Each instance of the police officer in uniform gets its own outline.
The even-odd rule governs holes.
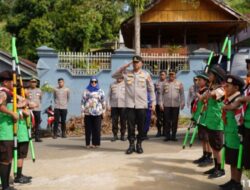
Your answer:
[[[117,78],[115,82],[110,85],[110,89],[109,90],[107,104],[108,104],[108,108],[111,109],[112,125],[112,131],[114,136],[113,137],[111,141],[115,141],[118,140],[118,124],[120,120],[120,131],[121,135],[120,140],[125,141],[126,123],[126,117],[125,98],[125,85],[123,76],[121,74],[121,77]]]
[[[160,74],[159,79],[155,84],[156,101],[156,109],[157,123],[156,121],[157,128],[157,132],[156,137],[164,136],[166,135],[165,133],[163,124],[165,123],[163,121],[164,117],[164,113],[160,108],[159,101],[161,94],[162,85],[166,80],[166,71],[160,71]]]
[[[147,91],[149,92],[152,102],[151,110],[154,110],[155,104],[155,99],[154,86],[150,74],[142,69],[142,58],[137,55],[132,57],[132,62],[123,66],[115,72],[112,76],[114,78],[118,78],[121,74],[124,76],[125,84],[125,98],[127,118],[128,128],[128,133],[129,147],[126,152],[127,154],[131,154],[135,151],[140,154],[143,153],[142,145],[143,135],[143,129],[145,125],[146,117],[146,111],[148,106],[147,99]],[[138,132],[136,147],[135,146],[136,135],[135,134],[135,128],[136,124]],[[129,70],[127,69],[132,63],[133,69]]]
[[[37,80],[34,78],[33,77],[30,81],[30,88],[28,90],[28,99],[32,102],[36,104],[36,108],[35,106],[32,111],[35,119],[34,133],[35,135],[35,142],[42,142],[42,140],[40,138],[40,131],[41,113],[41,107],[42,93],[41,89],[37,88]]]
[[[185,100],[183,84],[180,81],[176,80],[176,74],[174,70],[170,70],[169,73],[169,80],[165,81],[163,84],[159,101],[159,103],[161,106],[161,110],[164,110],[164,125],[166,132],[166,137],[165,141],[174,140],[172,141],[177,141],[176,135],[177,131],[179,114],[180,108],[181,110],[184,108],[185,104]],[[172,136],[170,133],[172,129]]]
[[[0,175],[1,179],[2,187],[3,190],[8,190],[13,189],[13,188],[9,186],[9,178],[11,170],[11,165],[13,154],[13,145],[14,147],[13,138],[14,140],[13,133],[13,122],[17,122],[18,118],[18,115],[12,111],[13,109],[13,96],[12,91],[13,89],[12,72],[8,71],[4,71],[0,73],[0,81],[2,84],[0,90]]]

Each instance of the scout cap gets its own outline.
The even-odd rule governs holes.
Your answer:
[[[226,76],[226,72],[217,64],[215,65],[214,65],[210,68],[209,72],[211,72],[215,74],[216,76],[223,80],[225,80]]]
[[[204,72],[201,73],[196,76],[196,78],[201,78],[207,81],[209,80],[207,74]]]
[[[135,62],[142,62],[142,57],[138,55],[136,55],[132,57],[132,61]]]
[[[7,70],[0,72],[0,82],[2,82],[6,80],[12,80],[13,76],[12,77],[12,72]]]
[[[240,77],[235,75],[227,75],[226,78],[226,83],[233,84],[231,85],[238,86],[241,91],[245,85],[245,84],[244,80]]]

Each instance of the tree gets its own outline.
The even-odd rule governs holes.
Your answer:
[[[140,40],[141,40],[140,36],[141,26],[140,19],[140,15],[144,7],[147,2],[146,0],[128,0],[128,4],[130,5],[133,10],[134,14],[134,29],[135,34],[134,35],[134,40],[135,52],[138,56],[140,53]]]
[[[226,3],[239,12],[243,14],[247,14],[248,13],[249,15],[250,11],[250,0],[224,0],[225,2]]]
[[[99,1],[88,0],[15,0],[15,2],[7,22],[6,30],[17,37],[17,45],[19,53],[20,54],[25,57],[33,59],[36,55],[36,48],[41,45],[47,45],[60,51],[89,51],[90,48],[95,47],[93,48],[100,47],[105,42],[111,41],[117,38],[121,22],[126,15],[126,13],[122,8],[125,2],[114,0],[97,0]]]

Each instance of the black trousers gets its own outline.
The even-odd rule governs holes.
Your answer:
[[[35,137],[36,140],[40,138],[40,130],[41,116],[41,111],[32,111],[34,116],[35,121],[35,125],[33,129],[34,129],[34,133]]]
[[[179,112],[179,107],[164,107],[164,126],[166,133],[166,138],[170,138],[171,134],[172,131],[172,138],[175,138],[176,136],[178,124]]]
[[[61,128],[63,135],[66,131],[66,121],[67,113],[67,109],[54,109],[54,114],[55,118],[54,125],[54,135],[57,135],[57,133],[59,122],[61,122]]]
[[[118,108],[112,107],[111,109],[112,125],[112,131],[115,136],[118,134],[118,123],[120,123],[120,130],[121,136],[124,136],[126,131],[126,108]]]
[[[127,115],[128,133],[128,139],[130,142],[135,140],[136,138],[135,134],[136,124],[137,126],[137,130],[138,132],[137,137],[137,141],[142,141],[143,139],[144,132],[143,131],[145,125],[146,119],[146,109],[139,109],[131,108],[127,108],[126,111]]]
[[[102,117],[100,116],[85,115],[84,119],[85,127],[85,136],[86,146],[90,145],[90,142],[92,138],[92,145],[99,146],[100,146],[101,130],[101,123]]]
[[[157,129],[159,134],[165,134],[164,127],[164,111],[162,111],[160,110],[160,106],[158,105],[156,105],[156,113],[157,119],[156,123]]]

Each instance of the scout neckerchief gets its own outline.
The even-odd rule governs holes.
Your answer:
[[[196,96],[196,98],[194,100],[192,109],[192,113],[195,113],[197,110],[199,98]],[[207,87],[202,87],[204,88],[200,89],[198,93],[201,95],[202,95],[207,91]]]
[[[232,103],[238,98],[241,96],[240,92],[237,92],[235,93],[229,97],[224,100],[223,103],[226,105],[228,105]],[[222,112],[222,118],[224,122],[224,124],[227,124],[226,116],[226,112],[224,109]],[[237,117],[235,117],[236,120],[237,121],[238,116],[241,111],[241,109],[236,109],[235,112],[235,116],[237,115]]]

